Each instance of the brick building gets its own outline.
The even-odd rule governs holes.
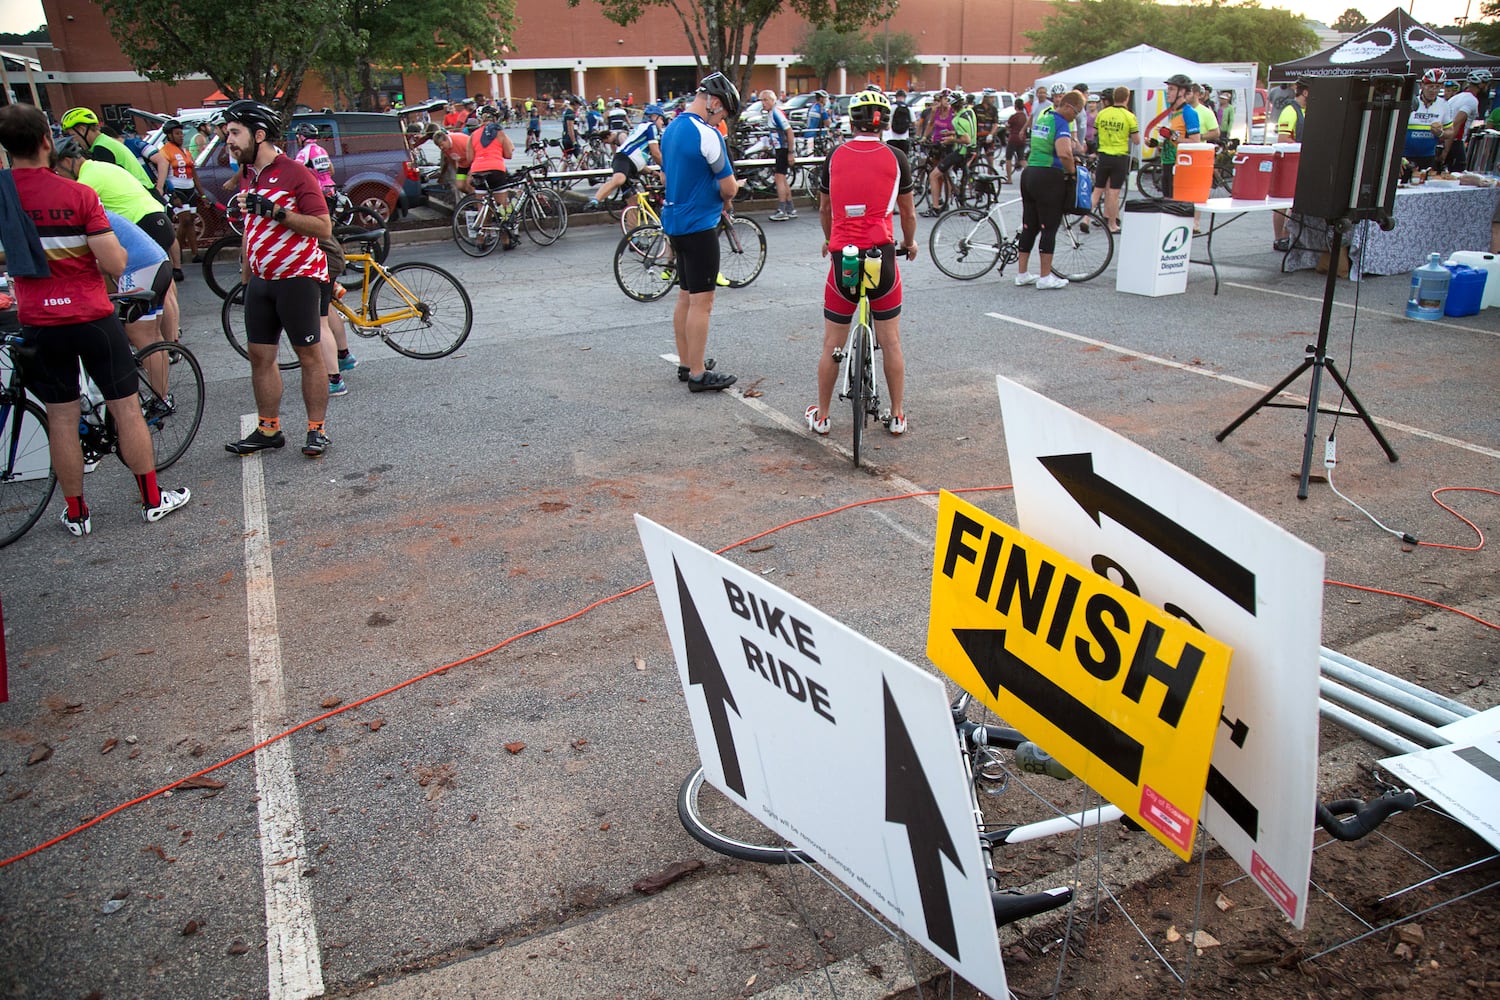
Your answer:
[[[687,38],[674,11],[649,7],[639,21],[625,29],[607,20],[591,0],[571,8],[552,0],[516,0],[519,22],[511,48],[493,62],[486,60],[429,77],[391,74],[380,84],[383,98],[414,103],[432,96],[451,98],[482,92],[504,99],[567,93],[610,99],[632,95],[637,104],[686,91],[698,79]],[[1038,29],[1053,7],[1047,0],[905,0],[888,23],[866,31],[906,32],[916,40],[921,67],[894,71],[890,86],[1025,89],[1041,70],[1027,50],[1026,32]],[[163,111],[202,106],[218,89],[207,77],[166,84],[148,82],[130,68],[97,6],[87,0],[43,0],[53,46],[25,50],[39,65],[32,74],[46,107],[55,114],[77,104],[98,108],[112,120],[128,105]],[[838,70],[826,82],[798,63],[796,51],[808,25],[796,15],[782,14],[772,19],[760,34],[752,86],[796,92],[823,86],[838,93],[864,84]],[[304,82],[299,101],[314,108],[333,104],[332,97],[321,81],[310,75]],[[14,88],[20,100],[30,99],[23,85]]]

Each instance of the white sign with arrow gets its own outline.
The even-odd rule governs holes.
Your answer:
[[[1020,529],[1234,648],[1202,814],[1204,825],[1298,928],[1305,920],[1317,778],[1319,658],[1323,569],[1322,554],[1248,508],[1133,443],[1033,391],[1000,376],[998,386]]]
[[[800,848],[959,974],[992,996],[1008,996],[987,880],[955,730],[942,681],[764,580],[639,515],[635,516],[677,662],[706,779],[773,831]]]

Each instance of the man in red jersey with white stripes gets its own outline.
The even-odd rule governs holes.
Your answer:
[[[857,303],[857,291],[844,289],[839,281],[841,251],[847,246],[856,246],[862,254],[878,247],[882,259],[880,283],[868,293],[877,343],[881,350],[892,410],[886,427],[894,435],[905,434],[904,395],[904,360],[898,331],[903,289],[896,261],[892,212],[899,210],[903,233],[903,247],[909,262],[917,257],[914,185],[910,164],[903,153],[880,140],[893,112],[885,94],[868,89],[851,99],[849,109],[853,138],[833,151],[819,177],[820,218],[825,237],[821,254],[833,257],[824,295],[825,336],[817,368],[818,402],[808,407],[804,417],[814,434],[828,435],[830,427],[829,410],[838,369],[833,353],[844,345]]]
[[[242,99],[225,108],[226,144],[245,172],[241,190],[234,198],[245,219],[243,265],[245,284],[245,323],[259,426],[246,437],[225,445],[229,452],[245,456],[285,445],[279,414],[283,385],[277,361],[278,341],[284,331],[300,361],[301,382],[308,427],[303,454],[314,459],[324,454],[330,443],[326,430],[328,387],[320,357],[321,297],[330,290],[326,258],[317,240],[332,238],[332,224],[320,185],[312,171],[275,148],[281,125],[279,116],[269,106]]]

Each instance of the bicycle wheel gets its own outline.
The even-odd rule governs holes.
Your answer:
[[[215,241],[203,255],[202,268],[206,284],[221,299],[225,297],[230,289],[242,281],[242,237],[237,234],[229,234]]]
[[[1062,225],[1057,235],[1051,270],[1072,282],[1084,282],[1096,277],[1106,269],[1112,259],[1114,238],[1103,218],[1095,214],[1084,216],[1064,215]],[[1082,229],[1084,223],[1090,228],[1086,234]]]
[[[783,864],[812,861],[807,854],[779,838],[747,812],[711,785],[706,784],[704,772],[700,765],[683,781],[678,795],[678,814],[685,831],[698,842],[718,853],[744,861],[768,864]]]
[[[417,359],[436,359],[450,355],[460,347],[470,333],[472,325],[472,303],[462,283],[450,273],[432,264],[409,262],[386,269],[375,281],[370,294],[370,315],[382,339],[401,355]],[[402,317],[388,322],[379,322],[391,313]]]
[[[455,242],[461,251],[470,256],[485,257],[499,246],[502,238],[500,223],[493,208],[486,208],[483,197],[470,195],[458,203],[453,213],[452,228]]]
[[[1161,182],[1161,165],[1159,161],[1150,161],[1141,165],[1137,172],[1136,179],[1136,185],[1139,192],[1146,197],[1155,198],[1164,197]]]
[[[620,289],[630,298],[643,302],[653,301],[664,296],[676,280],[675,266],[671,263],[667,238],[658,225],[649,224],[637,228],[624,235],[617,245],[613,265],[615,278]]]
[[[936,265],[947,276],[962,280],[968,280],[980,277],[995,267],[1001,256],[1003,243],[1000,230],[988,213],[974,208],[961,208],[944,214],[934,224],[929,234],[929,254]]]
[[[33,526],[47,508],[56,486],[56,478],[51,465],[47,424],[44,409],[30,400],[23,399],[0,406],[0,488],[0,548],[14,542]]]
[[[369,253],[377,262],[384,263],[388,255],[390,246],[390,234],[386,224],[376,212],[365,207],[355,206],[348,212],[349,222],[336,226],[335,237],[350,252]]]
[[[872,338],[869,331],[857,331],[854,339],[854,351],[851,362],[853,375],[850,388],[850,398],[853,409],[852,431],[853,461],[856,468],[860,466],[862,437],[866,421],[873,404]]]
[[[619,212],[619,222],[622,234],[627,233],[631,230],[650,221],[638,203],[632,201]]]
[[[158,342],[147,347],[136,356],[139,400],[152,441],[157,471],[164,470],[176,462],[192,443],[201,422],[204,405],[204,381],[200,365],[194,354],[180,343]],[[167,360],[168,383],[165,392],[157,392],[147,375],[153,366],[151,360],[162,354]]]
[[[227,340],[242,357],[249,359],[247,346],[248,342],[244,324],[244,285],[236,283],[227,293],[221,308],[221,324]],[[278,366],[282,371],[296,370],[300,365],[300,361],[286,337],[281,337],[278,342]]]
[[[720,247],[720,271],[728,279],[730,287],[742,287],[754,281],[762,271],[766,256],[766,238],[763,228],[752,219],[736,216],[725,225],[722,221],[718,231]]]
[[[536,245],[544,246],[552,244],[563,235],[567,227],[567,208],[562,198],[557,192],[544,188],[538,188],[528,198],[523,209],[522,224],[527,234]]]

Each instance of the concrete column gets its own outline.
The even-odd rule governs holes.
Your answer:
[[[787,76],[787,66],[783,63],[778,66],[778,84],[777,86],[778,96],[786,92]]]
[[[847,69],[842,65],[839,66],[839,93],[848,93],[847,76]]]
[[[654,103],[658,102],[657,89],[657,80],[656,69],[654,65],[648,65],[646,72],[647,74],[647,103]]]
[[[586,71],[580,64],[575,70],[575,93],[581,97],[585,97],[585,81]]]

